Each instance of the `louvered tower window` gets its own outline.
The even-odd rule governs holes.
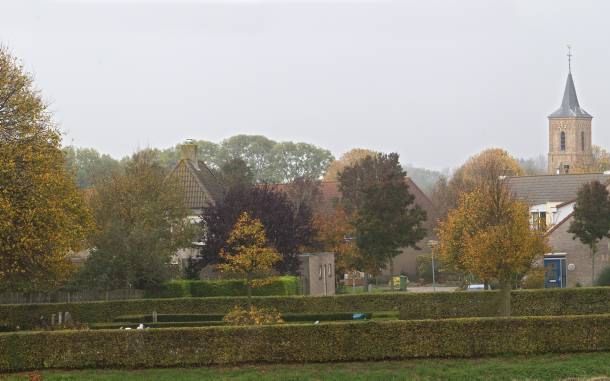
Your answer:
[[[560,149],[561,151],[565,151],[566,149],[566,138],[565,133],[563,130],[560,134]]]
[[[581,147],[582,151],[585,151],[585,135],[584,131],[581,131]]]

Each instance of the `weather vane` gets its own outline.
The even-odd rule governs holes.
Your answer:
[[[567,53],[568,59],[569,67],[569,71],[571,74],[571,60],[572,56],[571,49],[571,45],[567,45],[568,51],[568,55]]]

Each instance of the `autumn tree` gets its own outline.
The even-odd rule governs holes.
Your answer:
[[[273,248],[269,244],[267,240],[264,227],[260,220],[251,218],[247,212],[243,212],[239,217],[228,238],[226,248],[221,250],[220,255],[222,262],[217,266],[220,271],[235,274],[240,274],[245,276],[247,290],[248,302],[251,308],[252,287],[258,284],[254,281],[258,278],[264,278],[270,275],[274,265],[281,260],[280,254]]]
[[[324,213],[317,213],[314,217],[314,227],[316,232],[315,249],[317,250],[335,253],[335,273],[340,274],[351,273],[358,270],[365,270],[366,266],[363,260],[364,259],[352,239],[355,233],[349,216],[339,204],[331,210]]]
[[[324,176],[324,181],[337,181],[339,173],[343,171],[345,167],[351,166],[355,164],[359,161],[369,156],[375,156],[377,152],[367,149],[359,148],[355,148],[345,153],[338,159],[331,162]]]
[[[97,228],[91,239],[92,251],[79,277],[82,283],[93,287],[105,289],[134,287],[144,289],[156,288],[170,277],[169,265],[171,258],[181,248],[189,247],[194,238],[195,226],[190,224],[186,218],[188,213],[183,200],[183,194],[176,183],[166,176],[166,170],[154,160],[154,152],[142,151],[132,156],[123,171],[99,182],[90,201]]]
[[[414,203],[414,196],[409,192],[408,185],[405,180],[406,174],[399,163],[399,154],[391,153],[365,157],[354,165],[346,167],[339,175],[340,187],[342,195],[342,204],[352,216],[352,223],[355,229],[355,241],[362,254],[375,264],[377,272],[389,264],[391,276],[393,273],[393,258],[400,253],[400,248],[409,247],[418,248],[416,243],[424,238],[426,231],[422,225],[426,218],[426,212]]]
[[[597,246],[600,240],[606,237],[610,237],[610,204],[609,193],[606,187],[598,181],[594,181],[583,185],[578,192],[576,202],[574,207],[573,220],[570,225],[568,232],[573,234],[573,239],[577,238],[584,244],[590,247],[592,269],[591,278],[592,285],[595,284],[595,258],[597,251]]]
[[[527,205],[514,199],[504,184],[498,182],[494,185],[483,185],[468,193],[462,194],[457,208],[450,210],[445,221],[441,222],[437,230],[440,243],[439,251],[443,260],[457,269],[474,275],[483,280],[497,279],[501,288],[500,314],[506,316],[510,315],[511,305],[510,293],[514,282],[529,270],[536,256],[542,255],[549,250],[542,232],[530,229],[529,220],[529,209]]]
[[[0,283],[2,287],[13,291],[46,290],[60,284],[70,275],[72,268],[69,258],[70,253],[82,249],[86,235],[93,224],[81,194],[64,166],[64,156],[61,150],[61,136],[38,90],[34,88],[31,76],[25,72],[19,62],[4,47],[0,47]]]
[[[281,274],[294,274],[298,271],[299,263],[297,256],[303,247],[311,245],[314,235],[312,220],[312,210],[305,204],[301,205],[297,213],[294,206],[289,200],[286,194],[269,185],[262,185],[254,187],[238,188],[230,189],[223,200],[204,209],[201,223],[202,229],[206,232],[202,238],[203,244],[200,255],[192,261],[190,265],[189,274],[196,274],[204,266],[217,264],[220,259],[218,253],[222,250],[228,250],[227,243],[230,233],[239,217],[243,212],[247,212],[252,218],[260,220],[264,226],[266,235],[270,243],[282,256],[282,261],[276,263],[275,269]]]
[[[445,208],[438,210],[441,216],[445,216],[449,209],[455,208],[458,204],[461,194],[470,192],[482,186],[488,186],[492,187],[506,176],[518,176],[523,174],[523,170],[517,160],[511,156],[507,151],[497,148],[491,148],[483,151],[467,160],[462,166],[458,168],[448,180],[442,179],[438,182],[433,191],[432,198],[433,203],[438,207]]]

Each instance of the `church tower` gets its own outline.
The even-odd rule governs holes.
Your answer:
[[[559,109],[549,115],[549,137],[548,174],[561,174],[586,171],[593,163],[591,133],[592,116],[582,109],[579,104],[571,71],[571,54],[568,52],[569,62],[569,71],[565,87],[562,103]]]

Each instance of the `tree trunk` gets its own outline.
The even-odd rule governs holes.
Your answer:
[[[499,311],[500,316],[505,316],[507,317],[511,315],[511,297],[512,285],[510,281],[503,281],[501,283]]]
[[[247,274],[246,284],[247,290],[248,306],[250,310],[252,307],[252,283],[251,274]]]
[[[592,246],[591,244],[591,286],[595,286],[595,255],[597,252],[597,247],[594,243]]]
[[[393,259],[391,257],[390,262],[390,287],[391,291],[394,291],[393,275],[394,273]]]

